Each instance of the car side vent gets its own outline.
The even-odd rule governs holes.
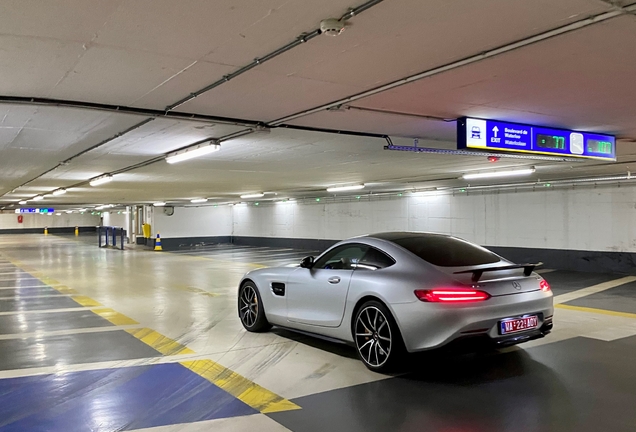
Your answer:
[[[274,295],[280,296],[284,296],[285,294],[285,285],[284,283],[276,282],[272,282],[271,285],[271,289]]]

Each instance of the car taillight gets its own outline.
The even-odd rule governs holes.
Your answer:
[[[540,287],[543,292],[547,292],[551,291],[551,289],[549,283],[545,280],[541,280],[540,283]]]
[[[458,303],[463,302],[475,302],[487,300],[491,297],[488,293],[482,291],[462,289],[447,288],[445,289],[423,290],[415,290],[414,292],[419,301],[430,302]]]

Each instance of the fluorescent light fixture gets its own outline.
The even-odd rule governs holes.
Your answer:
[[[95,207],[95,210],[103,210],[103,209],[115,207],[115,205],[111,204],[105,204],[107,205],[102,205]]]
[[[352,185],[348,186],[343,186],[326,188],[327,192],[341,192],[358,190],[362,189],[366,186],[364,185]]]
[[[162,207],[166,205],[166,203],[164,202],[157,202],[153,203],[153,206],[158,207]]]
[[[57,196],[65,194],[68,191],[65,189],[63,187],[52,192],[52,195]]]
[[[166,162],[172,164],[180,162],[202,156],[218,151],[221,147],[219,143],[215,139],[204,143],[191,146],[185,149],[166,154]]]
[[[529,175],[535,172],[535,167],[532,168],[522,169],[502,171],[482,172],[482,173],[465,174],[461,177],[465,180],[483,179],[492,178],[498,178],[505,177],[518,176]]]
[[[189,202],[194,203],[204,203],[208,201],[208,199],[206,198],[203,198],[199,199],[193,199]]]
[[[248,199],[259,198],[264,197],[264,193],[255,193],[253,194],[249,194],[241,195],[240,198],[243,199]]]
[[[97,186],[107,183],[113,180],[113,176],[111,175],[105,175],[103,176],[97,177],[91,180],[90,181],[90,185],[94,187]]]
[[[71,214],[74,212],[71,210],[66,211],[67,214]]]
[[[438,192],[437,188],[432,188],[430,189],[420,190],[414,191],[410,194],[413,196],[428,196],[437,194]]]
[[[44,197],[40,195],[37,196],[32,198],[33,201],[39,201],[44,199]]]
[[[22,205],[26,205],[27,203],[27,201],[25,200],[19,201],[19,204]]]

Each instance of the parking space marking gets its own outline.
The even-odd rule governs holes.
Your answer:
[[[68,308],[64,308],[42,309],[40,310],[36,309],[32,310],[17,310],[0,312],[0,316],[9,315],[24,314],[47,313],[73,312],[77,311],[86,310],[91,310],[95,307],[83,307],[78,304],[77,307]]]
[[[602,283],[585,288],[559,295],[554,297],[554,304],[560,304],[565,303],[594,294],[625,284],[636,281],[636,276],[628,276]]]
[[[613,311],[609,310],[593,308],[567,305],[563,304],[556,304],[555,307],[560,309],[564,309],[577,311],[591,313],[623,317],[636,319],[636,314],[630,313]]]
[[[154,349],[165,355],[194,354],[194,351],[174,340],[160,333],[148,328],[141,328],[139,329],[130,329],[126,331],[133,336]]]
[[[113,324],[117,326],[134,325],[138,325],[139,323],[133,319],[112,309],[108,308],[102,308],[98,309],[93,309],[92,312],[107,320]]]
[[[248,379],[232,371],[217,363],[210,360],[196,360],[179,363],[229,393],[238,399],[262,413],[271,413],[301,409],[301,407],[286,399],[262,387]]]
[[[84,307],[98,307],[103,306],[102,304],[91,298],[86,296],[71,296],[72,299],[79,304]]]
[[[195,359],[197,360],[179,361],[180,364],[238,399],[247,405],[263,413],[269,413],[300,409],[298,405],[266,389],[235,372],[209,359]],[[68,308],[64,310],[76,310],[86,309],[106,319],[116,325],[114,329],[123,330],[137,339],[165,356],[191,356],[196,354],[193,350],[170,338],[158,332],[148,328],[129,328],[139,323],[134,320],[109,308],[103,307],[103,305],[90,297],[78,295],[69,296],[81,306],[77,308]],[[19,261],[11,261],[17,266],[30,273],[36,279],[61,292],[71,289],[36,270],[22,265]],[[223,262],[223,260],[192,256],[194,258]],[[58,308],[57,313],[63,310]],[[21,313],[13,311],[9,313]],[[263,267],[256,265],[252,264],[252,266]]]
[[[0,335],[0,340],[17,339],[24,339],[36,337],[39,338],[53,336],[57,336],[72,335],[90,333],[97,333],[113,331],[119,331],[129,329],[135,327],[132,325],[127,325],[123,326],[93,327],[75,329],[44,331],[39,331],[26,333],[8,334],[4,334]]]

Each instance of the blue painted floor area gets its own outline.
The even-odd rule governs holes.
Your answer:
[[[15,378],[0,380],[0,431],[94,432],[127,430],[255,414],[257,411],[179,364],[158,365],[76,372],[61,374]]]

